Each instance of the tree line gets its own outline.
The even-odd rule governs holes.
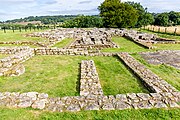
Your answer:
[[[143,26],[152,25],[167,26],[171,26],[180,25],[180,12],[173,12],[175,11],[160,13],[152,13],[148,12],[148,9],[144,7],[139,3],[133,2],[122,2],[119,0],[105,0],[98,8],[101,14],[97,15],[86,16],[84,15],[74,15],[46,16],[38,16],[34,17],[32,16],[22,19],[9,20],[5,22],[8,23],[26,22],[35,21],[40,21],[44,24],[51,24],[64,23],[59,26],[61,27],[70,28],[77,27],[81,28],[96,27],[106,27],[119,28],[136,27],[138,28]],[[7,24],[6,27],[8,26]]]

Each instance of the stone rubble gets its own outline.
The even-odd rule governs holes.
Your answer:
[[[33,49],[29,48],[23,49],[14,49],[10,50],[9,48],[4,48],[2,49],[1,47],[0,51],[7,54],[11,54],[15,52],[16,51],[20,51],[8,57],[1,59],[0,60],[0,76],[17,76],[22,75],[25,71],[25,67],[20,63],[22,63],[34,56],[34,52]]]
[[[41,32],[37,33],[29,34],[26,36],[36,37],[40,37],[47,38],[50,40],[46,43],[50,43],[46,46],[48,47],[52,46],[58,42],[62,41],[65,38],[72,38],[76,40],[67,47],[67,48],[71,49],[82,48],[91,49],[98,48],[96,49],[109,48],[117,48],[118,46],[114,43],[111,40],[111,34],[110,34],[103,29],[98,29],[96,28],[92,30],[78,29],[77,28],[65,29],[60,29],[50,30],[46,32]]]

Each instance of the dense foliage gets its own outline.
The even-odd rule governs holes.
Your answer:
[[[168,13],[167,12],[156,14],[155,15],[155,20],[154,25],[166,26],[170,26],[174,25],[172,26],[179,25],[180,25],[180,12],[176,12],[172,11]]]
[[[34,16],[36,17],[32,16],[31,16],[24,18],[11,20],[5,21],[9,23],[23,22],[38,21],[40,21],[44,24],[53,24],[66,21],[67,20],[73,19],[74,18],[78,16],[76,15],[66,15],[62,16],[64,15],[61,15],[57,16]]]
[[[81,15],[83,16],[79,16],[71,20],[67,21],[64,22],[63,27],[70,28],[76,27],[81,28],[97,27],[103,27],[103,22],[101,18],[97,16],[87,16]]]
[[[154,20],[154,18],[152,14],[148,12],[147,13],[147,8],[144,8],[140,3],[130,2],[125,2],[130,5],[138,11],[138,16],[139,14],[138,19],[138,20],[135,26],[138,27],[146,26],[152,24],[153,24]]]
[[[137,22],[138,18],[138,14],[136,9],[135,9],[130,5],[126,3],[121,3],[120,0],[105,0],[98,8],[100,11],[100,15],[103,19],[104,23],[104,27],[133,27]]]

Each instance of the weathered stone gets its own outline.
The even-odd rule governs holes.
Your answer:
[[[44,93],[40,93],[42,94],[38,94],[38,98],[43,99],[44,99],[48,98],[48,94]]]
[[[91,103],[87,104],[87,106],[83,109],[86,110],[99,110],[100,108],[98,104],[96,103]]]
[[[44,99],[40,100],[35,101],[32,105],[32,108],[37,109],[44,109],[45,107],[45,105],[47,101]]]
[[[115,109],[112,103],[104,103],[104,105],[102,107],[103,110],[114,110]]]
[[[115,105],[117,110],[119,110],[130,109],[132,107],[130,105],[124,102],[118,101],[118,103],[117,101]]]
[[[164,102],[160,101],[158,101],[156,102],[154,107],[157,108],[167,108],[167,106]]]
[[[31,106],[33,102],[30,100],[28,101],[21,101],[17,106],[21,108],[26,108]]]
[[[72,104],[68,106],[66,110],[68,111],[75,112],[80,111],[81,110],[79,105],[73,104]]]

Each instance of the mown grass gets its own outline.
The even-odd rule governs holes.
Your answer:
[[[1,29],[0,31],[0,40],[1,42],[16,41],[33,41],[37,42],[37,41],[41,42],[45,42],[43,41],[47,39],[43,38],[37,37],[25,37],[24,35],[29,33],[33,33],[35,31],[26,31],[28,32],[22,31],[23,32],[15,31],[14,34],[11,30],[7,30],[5,34]],[[41,31],[37,31],[35,32],[39,32]]]
[[[4,58],[10,55],[0,54],[0,59]]]
[[[180,90],[180,70],[170,66],[163,64],[159,65],[155,65],[149,64],[138,54],[132,54],[132,56],[138,60],[138,61],[142,63],[148,68],[160,77],[166,81],[177,89]]]
[[[104,49],[101,51],[106,52],[128,52],[133,53],[145,51],[149,51],[149,50],[139,45],[138,45],[132,41],[122,37],[113,37],[112,40],[114,42],[120,47],[118,48],[110,48]]]
[[[107,111],[90,111],[74,112],[76,113],[70,112],[65,112],[61,113],[55,112],[45,112],[37,110],[27,109],[18,109],[2,108],[1,106],[0,111],[0,118],[3,120],[46,120],[58,120],[60,119],[75,120],[117,120],[159,120],[163,119],[164,120],[179,120],[180,118],[180,109],[163,109],[137,110],[133,109],[129,110],[125,110]]]
[[[7,91],[12,92],[27,92],[32,91],[43,92],[47,93],[51,96],[55,97],[60,96],[72,96],[79,95],[79,90],[80,70],[79,72],[81,60],[89,60],[91,59],[95,61],[96,66],[99,73],[100,80],[105,94],[131,93],[148,92],[134,76],[130,73],[128,71],[125,67],[117,58],[111,57],[95,57],[75,56],[36,56],[29,60],[24,63],[26,70],[24,74],[18,77],[0,77],[0,91],[3,92]]]
[[[64,39],[60,42],[54,45],[53,47],[63,48],[68,46],[69,45],[75,40],[71,38],[66,38]]]
[[[155,32],[147,30],[142,30],[142,29],[139,31],[148,33],[152,34],[155,34],[161,38],[166,38],[176,40],[180,40],[180,35],[174,35],[170,34],[166,33],[168,34],[164,33]]]
[[[119,45],[120,48],[110,48],[104,49],[101,51],[106,52],[124,52],[135,53],[142,52],[153,51],[151,52],[158,50],[180,50],[180,44],[153,44],[153,46],[157,47],[154,49],[147,49],[135,43],[134,42],[122,37],[114,37],[112,38],[113,42],[114,42],[118,45]]]
[[[156,48],[155,50],[180,50],[180,44],[154,44],[152,45],[157,47]]]

